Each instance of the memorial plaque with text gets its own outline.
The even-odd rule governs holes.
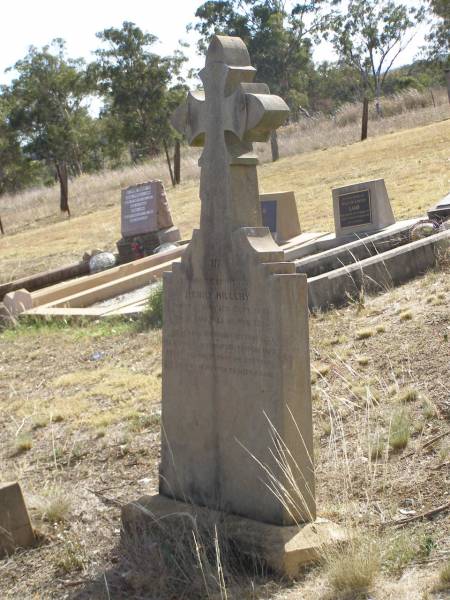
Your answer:
[[[340,195],[339,196],[339,207],[340,223],[341,227],[352,227],[360,225],[371,224],[372,222],[371,206],[370,193],[368,189]]]
[[[161,185],[159,181],[152,181],[145,183],[130,187],[122,191],[121,231],[123,237],[128,237],[147,233],[158,230],[158,211],[159,195],[161,191]]]

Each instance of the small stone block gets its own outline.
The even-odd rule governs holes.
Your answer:
[[[18,482],[9,482],[0,484],[0,556],[12,554],[16,548],[20,547],[25,548],[34,544],[35,538],[20,486]]]
[[[167,243],[174,243],[180,241],[181,237],[180,232],[178,228],[173,226],[162,230],[158,231],[158,237],[160,244]]]
[[[341,527],[327,520],[318,518],[312,522],[293,526],[277,526],[203,507],[173,500],[162,495],[141,497],[138,501],[124,506],[122,510],[122,524],[125,532],[144,531],[161,518],[170,528],[170,517],[179,519],[183,514],[194,517],[199,525],[205,524],[213,533],[215,524],[220,534],[235,543],[241,552],[263,562],[272,570],[287,577],[296,577],[303,565],[319,560],[324,549],[347,540],[347,536]]]

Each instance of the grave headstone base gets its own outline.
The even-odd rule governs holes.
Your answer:
[[[160,495],[142,497],[137,501],[125,505],[122,510],[122,521],[125,534],[151,535],[152,525],[163,523],[167,527],[180,527],[180,518],[186,518],[186,526],[192,526],[193,518],[201,530],[211,531],[211,538],[213,539],[215,525],[220,537],[234,543],[241,553],[255,559],[281,575],[292,578],[297,576],[302,566],[320,559],[324,549],[334,544],[345,542],[347,537],[341,527],[324,519],[318,518],[312,522],[297,526],[277,526],[191,504],[177,501]]]
[[[119,261],[121,264],[129,262],[151,255],[157,247],[164,243],[176,242],[181,239],[179,230],[175,227],[171,227],[161,230],[139,235],[122,238],[116,243],[119,255]]]

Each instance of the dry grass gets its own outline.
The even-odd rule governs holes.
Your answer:
[[[287,128],[280,134],[281,160],[275,163],[267,162],[260,167],[260,191],[268,192],[288,188],[295,192],[303,230],[331,230],[333,226],[330,188],[362,180],[384,177],[397,219],[420,215],[448,191],[447,171],[448,139],[450,132],[449,107],[440,103],[437,108],[423,109],[374,122],[372,136],[365,143],[358,143],[358,126],[337,127],[330,119],[322,119]],[[0,239],[0,282],[79,259],[84,251],[97,247],[113,251],[120,236],[120,188],[154,177],[161,178],[165,181],[175,221],[185,237],[189,237],[199,218],[197,153],[185,156],[184,183],[175,189],[169,188],[164,162],[154,162],[138,167],[77,178],[72,184],[72,218],[68,220],[57,214],[57,189],[42,189],[12,197],[0,197],[0,212],[6,231],[16,235],[7,235]]]
[[[419,395],[418,391],[414,388],[410,387],[406,387],[406,388],[400,390],[398,394],[398,398],[399,402],[404,403],[406,403],[416,401],[419,397]]]
[[[439,579],[434,589],[437,591],[450,591],[450,560],[447,560],[440,570],[439,573]]]
[[[74,599],[106,598],[105,576],[112,597],[145,598],[144,589],[161,590],[164,583],[154,569],[162,551],[167,573],[169,538],[180,526],[161,534],[145,541],[147,555],[135,547],[126,556],[119,547],[120,504],[157,490],[159,454],[159,416],[161,339],[159,331],[137,333],[133,324],[85,324],[77,328],[29,324],[0,335],[0,470],[5,478],[20,478],[34,518],[49,542],[33,552],[20,553],[1,568],[2,594],[6,600],[18,597],[59,598],[74,584]],[[422,442],[446,430],[449,415],[446,342],[442,333],[448,325],[447,301],[450,288],[445,272],[432,272],[378,297],[367,297],[363,311],[354,306],[311,317],[311,349],[315,364],[322,372],[313,384],[318,514],[356,530],[386,550],[372,559],[349,552],[330,580],[325,568],[311,569],[299,583],[287,588],[279,580],[261,578],[251,568],[243,581],[228,564],[227,551],[220,546],[228,598],[307,600],[338,598],[334,586],[345,580],[347,588],[370,587],[373,597],[383,599],[418,600],[437,583],[440,556],[449,551],[450,518],[446,513],[429,522],[406,543],[395,529],[388,529],[378,541],[378,525],[401,516],[400,510],[424,511],[444,503],[448,491],[444,472],[450,451],[445,438],[421,452]],[[408,409],[411,426],[408,446],[416,451],[409,457],[388,450],[393,418],[398,409]],[[43,520],[38,501],[47,497],[43,490],[57,489],[72,500],[66,519]],[[199,545],[212,551],[204,565],[211,597],[220,592],[213,531]],[[187,589],[200,590],[204,582],[190,544],[191,560],[186,577],[192,577]],[[33,437],[33,448],[18,456],[13,451],[18,430]],[[415,312],[415,321],[398,321],[398,307],[407,305]],[[387,331],[356,341],[356,332],[364,328],[376,331],[382,324]],[[439,292],[445,295],[444,304],[431,307],[424,299]],[[424,419],[424,397],[434,404],[436,411]],[[407,393],[409,399],[399,403],[399,396],[409,390],[421,390],[419,395]],[[370,359],[366,366],[357,364],[362,350]],[[178,588],[172,588],[172,598],[183,598]],[[61,411],[61,420],[55,418],[55,410]],[[145,556],[155,557],[155,562],[145,561]],[[429,555],[423,554],[421,547],[429,548]],[[186,528],[186,541],[193,529]],[[96,352],[102,359],[90,360]],[[339,344],[329,343],[338,337]]]
[[[402,450],[408,445],[411,433],[411,422],[409,412],[403,408],[402,409],[395,411],[392,416],[392,420],[390,425],[389,438],[389,444],[394,451]]]
[[[363,301],[337,311],[310,316],[313,365],[313,411],[318,514],[360,532],[345,552],[328,562],[330,568],[309,569],[298,583],[288,585],[276,579],[259,579],[257,571],[248,570],[247,580],[237,577],[220,538],[212,530],[192,538],[195,527],[182,527],[183,543],[172,555],[170,540],[179,543],[180,526],[163,530],[125,549],[119,545],[120,505],[145,493],[155,493],[158,485],[161,336],[158,330],[138,332],[132,322],[82,323],[78,328],[52,323],[37,325],[31,322],[0,334],[0,471],[5,479],[20,479],[33,515],[48,543],[30,552],[22,552],[0,565],[1,598],[60,598],[70,596],[72,600],[156,597],[160,600],[205,597],[226,599],[324,600],[368,590],[379,600],[423,600],[437,582],[443,558],[450,550],[450,518],[444,512],[417,532],[408,526],[411,542],[389,527],[379,540],[379,525],[402,516],[402,510],[425,511],[445,502],[449,492],[445,475],[450,449],[445,438],[421,451],[422,442],[446,430],[450,416],[447,370],[450,284],[447,272],[437,271],[376,297],[365,296]],[[286,185],[296,190],[304,229],[331,227],[330,187],[362,178],[385,176],[398,218],[417,214],[446,192],[449,120],[418,129],[372,138],[368,142],[285,159],[261,167],[262,190],[269,191]],[[1,239],[1,278],[8,272],[24,273],[43,265],[60,264],[89,246],[112,245],[118,235],[118,192],[123,182],[116,182],[110,190],[112,205],[101,212],[74,217],[71,222],[51,223]],[[196,184],[191,181],[170,195],[175,216],[187,236],[199,217]],[[406,421],[411,453],[389,452],[395,431],[403,432]],[[39,510],[39,501],[46,500],[45,490],[57,497],[54,510]],[[32,445],[26,452],[16,453],[18,436],[31,437]],[[413,311],[414,320],[400,320],[401,310]],[[71,498],[70,509],[64,509],[64,496]]]
[[[242,600],[255,598],[255,588],[262,579],[255,569],[252,580],[248,577],[249,565],[245,563],[223,534],[220,523],[203,521],[199,522],[187,513],[174,514],[163,520],[147,519],[144,528],[136,524],[123,534],[120,547],[122,567],[125,571],[128,589],[138,597],[146,597],[171,600],[201,600],[207,598],[213,600]],[[114,579],[110,584],[111,590],[120,594],[121,585],[116,592]]]
[[[376,577],[381,569],[381,555],[378,541],[362,534],[358,537],[352,537],[347,545],[325,555],[325,560],[327,567],[327,578],[333,592],[331,597],[337,599],[355,599],[359,597],[366,597],[367,593],[371,591]]]
[[[72,499],[66,491],[59,485],[52,484],[37,501],[35,505],[35,513],[37,517],[52,524],[67,522],[70,517],[73,505]]]
[[[362,340],[367,339],[371,337],[375,334],[375,330],[370,328],[363,328],[365,329],[361,329],[356,332],[356,339],[358,340]]]

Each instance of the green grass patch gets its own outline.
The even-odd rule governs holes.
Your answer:
[[[32,337],[50,336],[56,334],[65,334],[69,339],[96,338],[119,336],[132,331],[134,324],[134,320],[117,317],[113,317],[94,321],[78,317],[70,319],[50,318],[45,319],[31,316],[21,318],[16,326],[9,327],[0,333],[0,338],[7,340],[13,340],[23,336]]]
[[[359,340],[367,339],[371,337],[375,334],[375,330],[370,328],[363,328],[365,329],[361,329],[356,332],[356,339]]]
[[[401,409],[393,413],[389,435],[389,444],[394,451],[405,449],[409,442],[411,433],[411,422],[409,412],[404,409]]]
[[[142,313],[137,323],[138,330],[153,329],[158,329],[162,328],[163,320],[163,285],[161,281],[152,291],[149,297],[146,310]]]
[[[383,545],[385,549],[383,556],[383,567],[389,574],[397,577],[401,576],[404,571],[412,562],[427,558],[435,546],[435,542],[431,536],[422,532],[403,531],[395,535]]]

